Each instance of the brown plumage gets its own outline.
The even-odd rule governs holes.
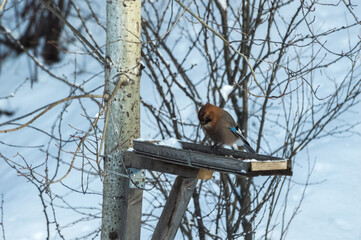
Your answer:
[[[208,135],[216,145],[223,145],[223,144],[231,146],[236,149],[236,145],[242,146],[249,152],[255,152],[250,146],[232,117],[228,112],[212,104],[208,103],[201,107],[198,113],[198,117],[201,124],[203,128]]]

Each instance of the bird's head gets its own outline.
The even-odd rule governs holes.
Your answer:
[[[213,127],[217,116],[217,109],[219,108],[209,103],[207,103],[201,107],[198,113],[198,118],[202,127],[207,130]]]

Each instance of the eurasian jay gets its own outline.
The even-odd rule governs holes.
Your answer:
[[[198,117],[202,127],[212,140],[215,144],[215,146],[222,145],[227,145],[237,149],[237,146],[243,146],[248,152],[255,153],[255,151],[249,144],[234,120],[230,114],[226,111],[214,105],[207,103],[201,107],[198,113]]]

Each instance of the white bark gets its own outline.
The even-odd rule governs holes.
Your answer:
[[[105,69],[106,93],[111,95],[117,85],[118,81],[122,83],[119,89],[111,100],[110,110],[104,143],[104,169],[103,198],[103,213],[101,239],[126,239],[125,235],[127,214],[127,203],[129,191],[129,179],[113,173],[126,173],[122,163],[123,159],[123,152],[127,150],[132,145],[132,140],[140,136],[140,98],[139,94],[141,49],[140,39],[141,21],[141,1],[137,0],[133,1],[107,0],[107,17],[106,54],[109,64]]]

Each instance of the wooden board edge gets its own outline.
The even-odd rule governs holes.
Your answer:
[[[264,171],[281,170],[286,170],[288,167],[288,161],[253,161],[255,162],[251,162],[251,171]]]

